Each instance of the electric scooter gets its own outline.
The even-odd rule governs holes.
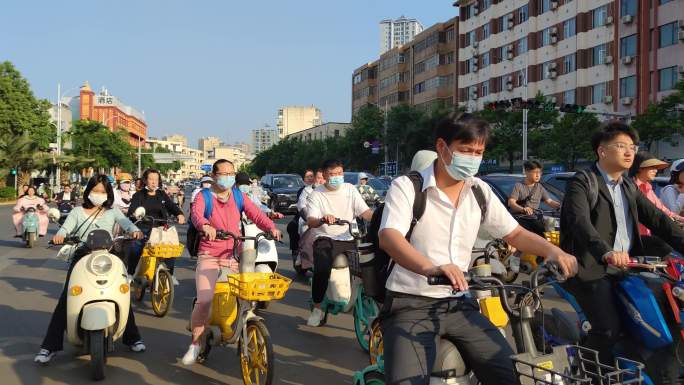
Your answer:
[[[22,238],[25,243],[26,247],[32,248],[36,242],[38,238],[38,234],[39,220],[37,212],[35,207],[30,207],[24,210],[24,214],[22,218],[22,227],[23,229]]]

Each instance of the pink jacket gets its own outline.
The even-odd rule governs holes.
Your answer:
[[[199,193],[193,203],[192,208],[191,218],[196,228],[200,231],[204,224],[208,224],[218,230],[226,231],[241,236],[240,215],[234,199],[231,194],[226,202],[221,201],[212,193],[213,204],[211,216],[208,221],[204,216],[205,203],[203,194]],[[203,237],[200,242],[198,254],[208,254],[215,257],[232,258],[233,239],[209,241]],[[242,193],[243,197],[243,211],[250,220],[255,223],[257,227],[263,231],[269,231],[275,228],[275,224],[258,208],[254,204],[246,194]]]
[[[672,212],[662,203],[653,190],[651,183],[644,182],[637,178],[634,178],[636,184],[642,193],[659,209],[665,213],[668,217],[673,218],[679,221],[684,221],[684,217],[682,217]],[[647,236],[651,236],[651,231],[643,225],[639,223],[640,235]]]
[[[37,213],[41,215],[45,215],[48,211],[48,207],[44,199],[36,195],[35,198],[31,199],[26,196],[22,197],[17,200],[16,204],[13,209],[14,212],[17,213],[21,212],[22,207],[26,209],[30,207],[36,208]],[[38,210],[37,208],[38,204],[42,206],[42,210]]]

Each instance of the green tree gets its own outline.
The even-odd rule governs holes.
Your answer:
[[[28,182],[30,171],[39,168],[46,167],[47,163],[49,143],[54,142],[56,133],[54,127],[50,122],[49,112],[50,103],[44,100],[40,100],[35,98],[28,82],[9,61],[0,63],[0,183],[4,184],[7,175],[10,169],[18,166],[20,183]]]
[[[495,156],[499,159],[504,158],[509,162],[509,173],[514,173],[514,161],[517,160],[522,152],[523,114],[523,110],[493,110],[485,109],[476,113],[491,124],[493,131],[492,139],[489,146],[491,153],[488,157]],[[541,141],[536,141],[533,139],[541,137],[539,131],[550,127],[557,120],[558,112],[554,109],[548,109],[540,108],[528,110],[528,148],[529,154],[534,154],[540,152]],[[536,101],[542,104],[549,103],[543,95],[539,94],[535,98]]]
[[[545,159],[549,159],[563,164],[566,170],[575,170],[578,161],[582,159],[591,159],[593,156],[593,151],[591,145],[591,137],[599,130],[600,122],[593,113],[565,113],[563,117],[556,121],[545,137],[544,146],[542,147],[541,154]]]
[[[673,145],[677,145],[676,134],[684,134],[684,113],[681,106],[684,104],[684,79],[677,84],[673,93],[665,97],[658,102],[650,104],[645,112],[637,117],[632,123],[632,127],[638,131],[640,139],[650,151],[652,144],[658,141],[665,141]]]
[[[159,163],[155,162],[153,156],[144,153],[141,157],[141,165],[143,172],[145,169],[152,168],[157,169],[162,175],[167,176],[170,171],[179,171],[183,164],[179,161],[174,161],[170,163]],[[164,153],[172,153],[169,149],[160,146],[156,146],[152,148],[145,151],[147,152]]]
[[[91,167],[97,170],[107,170],[111,168],[117,167],[131,172],[135,167],[136,160],[135,149],[127,142],[126,132],[122,130],[113,132],[106,126],[97,121],[85,120],[78,120],[73,122],[69,135],[72,142],[72,148],[68,153],[78,158],[84,159],[80,166],[87,167]]]

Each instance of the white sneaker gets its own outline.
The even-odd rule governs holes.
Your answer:
[[[185,365],[191,365],[195,363],[196,363],[198,357],[200,352],[200,348],[199,344],[191,344],[188,350],[185,354],[182,359],[182,364]]]
[[[301,260],[301,256],[302,255],[298,254],[295,261],[295,266],[301,266],[302,264]]]
[[[50,362],[51,358],[52,358],[57,354],[55,353],[45,349],[41,349],[34,359],[34,362],[42,364],[46,364]]]
[[[307,321],[307,325],[316,327],[321,325],[321,323],[325,315],[325,313],[319,308],[314,307],[312,311],[310,316]]]
[[[129,346],[130,350],[134,352],[143,352],[146,350],[146,346],[144,344],[142,340],[140,340]]]
[[[170,276],[172,277],[172,281],[174,286],[179,286],[179,282],[176,278],[175,275]]]

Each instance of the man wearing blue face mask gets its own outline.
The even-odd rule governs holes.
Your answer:
[[[356,217],[361,217],[370,222],[372,212],[364,201],[361,195],[353,185],[344,182],[344,172],[342,163],[337,160],[326,160],[323,165],[323,173],[326,183],[315,188],[307,197],[306,215],[309,228],[314,229],[313,255],[314,259],[314,273],[312,285],[312,296],[314,307],[307,322],[308,326],[319,326],[324,318],[324,314],[320,307],[326,292],[331,273],[334,257],[354,248],[354,239],[349,235],[347,226],[337,226],[333,225],[337,219],[353,222]]]
[[[501,238],[520,250],[558,262],[565,276],[575,275],[577,267],[575,258],[538,236],[520,227],[487,184],[476,177],[490,132],[489,123],[464,113],[461,117],[444,119],[436,125],[436,160],[419,172],[422,182],[419,191],[407,175],[395,179],[387,193],[379,234],[380,247],[392,258],[393,263],[386,285],[387,293],[380,316],[383,335],[386,384],[419,385],[430,383],[430,370],[434,365],[437,343],[441,337],[453,343],[475,374],[479,382],[486,385],[517,384],[510,357],[513,352],[502,334],[480,311],[478,303],[467,292],[468,285],[464,276],[471,261],[471,253],[480,227],[494,237]],[[413,205],[418,191],[425,200],[424,213],[414,220]],[[451,286],[429,286],[427,280],[428,276],[447,276]]]

